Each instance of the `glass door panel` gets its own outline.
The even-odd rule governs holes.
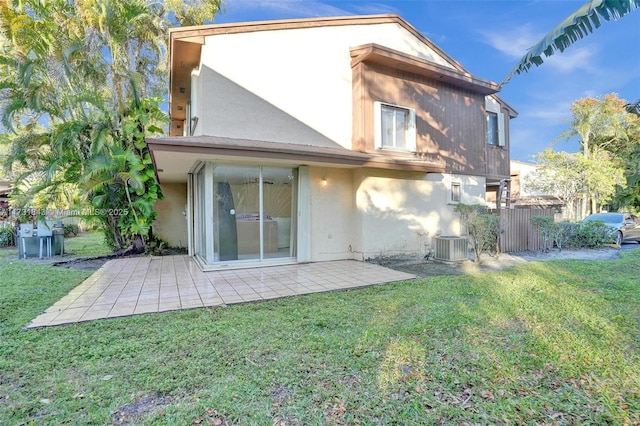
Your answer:
[[[207,259],[206,250],[205,201],[205,168],[203,165],[198,172],[194,180],[195,187],[194,191],[194,217],[195,228],[200,232],[194,232],[195,253],[203,259]]]
[[[294,236],[292,232],[292,217],[294,217],[293,200],[293,190],[297,176],[295,170],[290,168],[262,167],[263,193],[263,245],[264,249],[263,258],[272,258],[291,257],[295,256],[292,240]]]
[[[214,260],[222,262],[227,261],[261,259],[260,208],[261,191],[260,186],[260,167],[219,165],[214,167],[213,178],[214,200],[213,212]]]

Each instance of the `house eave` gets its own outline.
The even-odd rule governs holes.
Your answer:
[[[417,159],[400,159],[348,150],[349,149],[239,139],[211,136],[190,137],[147,138],[146,141],[151,153],[158,179],[162,183],[165,178],[164,172],[172,176],[167,180],[176,180],[176,176],[182,175],[186,178],[189,169],[183,166],[180,170],[172,170],[179,162],[180,157],[192,159],[207,159],[225,161],[263,162],[312,165],[348,168],[366,167],[384,169],[412,171],[418,171],[426,173],[444,173],[443,165]]]
[[[478,78],[467,72],[443,66],[427,60],[376,44],[372,43],[353,48],[350,50],[352,59],[351,66],[354,67],[363,62],[373,63],[397,70],[408,72],[446,83],[484,95],[491,95],[498,92],[499,88],[497,83]]]

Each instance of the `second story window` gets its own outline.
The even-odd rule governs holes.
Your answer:
[[[498,114],[494,112],[486,112],[486,144],[491,145],[498,146],[499,142],[498,118]]]
[[[401,151],[415,152],[416,148],[415,115],[415,110],[408,108],[379,102],[375,102],[375,145],[376,149],[385,149]]]
[[[498,147],[504,147],[506,144],[506,130],[505,115],[501,110],[501,105],[496,100],[486,96],[485,101],[486,120],[485,127],[485,140],[487,145]]]

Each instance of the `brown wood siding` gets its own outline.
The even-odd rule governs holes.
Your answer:
[[[373,117],[366,117],[366,108],[364,108],[364,64],[360,63],[353,68],[352,72],[353,120],[352,119],[353,132],[352,149],[356,151],[366,152],[365,139],[365,126],[369,119],[373,121]]]
[[[486,153],[486,176],[496,178],[507,178],[510,176],[509,153],[508,149],[506,147],[499,147],[488,145],[485,146]]]
[[[487,176],[484,125],[484,95],[458,88],[423,76],[392,69],[375,64],[362,63],[355,66],[353,71],[354,81],[354,149],[366,152],[376,152],[374,145],[374,101],[380,101],[416,109],[417,153],[413,154],[387,153],[391,156],[416,157],[432,162],[444,164],[446,172]],[[362,119],[362,124],[356,122]]]

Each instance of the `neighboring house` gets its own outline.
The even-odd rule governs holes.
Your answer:
[[[13,190],[12,186],[12,182],[7,180],[0,180],[0,223],[10,217],[9,210],[9,196],[12,190]]]
[[[512,204],[514,208],[544,208],[555,209],[561,213],[566,204],[560,198],[531,188],[530,182],[538,168],[538,164],[519,161],[515,160],[511,160],[511,190]]]
[[[453,210],[456,203],[483,203],[487,187],[509,177],[509,120],[517,113],[497,96],[498,84],[474,76],[399,16],[381,15],[272,21],[177,28],[170,31],[170,136],[147,140],[165,198],[157,204],[158,217],[153,231],[175,245],[183,245],[205,267],[217,268],[345,259],[364,259],[395,254],[424,252],[427,239],[437,235],[459,235],[459,217]]]

